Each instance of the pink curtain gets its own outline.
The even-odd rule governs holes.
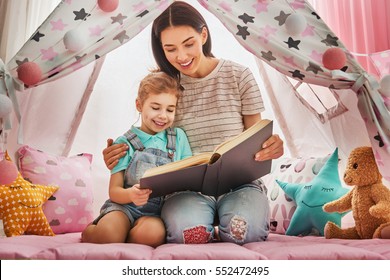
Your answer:
[[[333,31],[343,42],[348,49],[353,53],[362,55],[356,57],[360,64],[370,73],[377,76],[381,76],[390,73],[390,1],[388,0],[309,0],[313,7]]]

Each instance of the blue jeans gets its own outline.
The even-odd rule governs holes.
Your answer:
[[[167,197],[162,208],[161,216],[164,221],[167,232],[167,243],[175,243],[196,244],[209,242],[213,240],[215,216],[217,216],[219,220],[218,230],[221,241],[239,244],[244,244],[250,242],[263,241],[267,239],[269,232],[269,220],[270,210],[267,195],[264,187],[253,184],[247,184],[237,188],[230,192],[221,196],[217,199],[194,192],[188,191],[176,193]]]

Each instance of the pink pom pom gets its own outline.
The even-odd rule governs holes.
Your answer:
[[[31,86],[37,84],[42,78],[42,72],[38,64],[34,62],[25,62],[19,66],[17,70],[18,76],[19,79],[25,84],[29,86]]]
[[[339,48],[333,47],[335,48],[330,48],[324,52],[322,59],[323,64],[327,69],[332,70],[337,70],[343,68],[346,64],[347,59],[344,51],[340,48]]]
[[[118,8],[119,2],[119,0],[98,0],[98,4],[99,8],[105,12],[111,12]]]
[[[15,181],[18,175],[18,171],[17,168],[13,162],[9,161],[4,159],[5,160],[0,161],[0,185],[6,185],[10,184]]]

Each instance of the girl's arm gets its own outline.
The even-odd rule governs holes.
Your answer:
[[[283,155],[284,152],[283,141],[277,134],[273,134],[269,139],[264,142],[262,148],[255,156],[255,160],[260,161],[279,158],[279,157]],[[246,129],[253,125],[253,124],[261,119],[261,115],[259,114],[255,114],[253,115],[244,115],[243,117],[244,125],[245,129]]]
[[[138,206],[144,205],[148,201],[151,190],[147,189],[140,189],[138,184],[133,185],[131,188],[124,189],[124,171],[120,171],[111,175],[110,179],[109,188],[109,194],[110,200],[119,204],[127,204],[132,202]]]

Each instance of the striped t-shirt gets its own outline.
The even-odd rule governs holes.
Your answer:
[[[194,154],[211,151],[220,143],[240,133],[244,130],[243,115],[251,115],[261,113],[264,109],[262,97],[256,81],[250,69],[231,61],[220,59],[218,65],[208,76],[201,78],[192,78],[188,76],[182,75],[181,80],[181,84],[184,89],[183,95],[179,100],[174,125],[180,127],[185,130],[191,147]]]

